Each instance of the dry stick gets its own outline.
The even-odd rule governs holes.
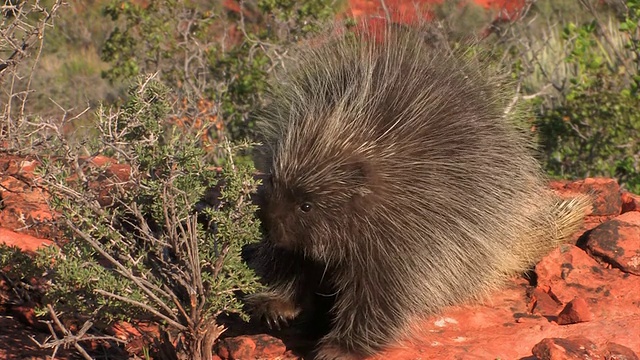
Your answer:
[[[31,126],[37,127],[36,129],[26,135],[30,137],[46,128],[50,128],[54,129],[56,133],[60,133],[60,131],[56,129],[58,126],[50,123],[41,123],[26,121],[27,124]],[[67,120],[66,117],[67,110],[63,108],[53,100],[49,99],[56,105],[63,110],[64,114],[62,123],[74,121],[89,111],[92,108],[88,107],[86,108],[78,114]]]
[[[14,13],[14,19],[12,23],[0,33],[4,41],[8,43],[13,50],[13,53],[6,58],[1,65],[4,66],[0,69],[0,73],[6,69],[11,65],[17,64],[20,59],[26,56],[25,50],[29,48],[36,40],[34,38],[37,33],[37,27],[28,24],[21,19],[26,18],[32,11],[25,13],[23,11],[23,7],[10,6],[12,7],[7,7],[7,10],[18,10],[17,14]],[[22,39],[22,42],[19,44],[13,41],[15,36],[13,33],[17,29],[23,30],[26,34]],[[40,21],[46,21],[49,19],[46,18]]]
[[[80,341],[97,341],[108,340],[126,344],[127,342],[112,336],[85,336],[87,332],[93,324],[90,320],[85,322],[80,330],[74,335],[62,324],[54,310],[51,304],[47,305],[50,316],[58,327],[64,334],[64,338],[59,339],[54,328],[51,324],[51,322],[46,322],[48,328],[52,335],[43,343],[38,342],[33,336],[30,336],[31,340],[35,342],[40,348],[53,348],[53,353],[50,358],[54,359],[57,352],[60,346],[65,346],[70,343],[73,343],[77,350],[82,354],[85,359],[92,359],[79,344]],[[56,339],[52,341],[48,340],[51,338]]]
[[[5,70],[9,67],[14,68],[19,61],[27,55],[25,50],[32,46],[39,38],[41,43],[40,50],[37,55],[33,64],[27,85],[26,90],[18,93],[14,93],[15,83],[17,76],[14,71],[14,76],[12,77],[11,88],[5,111],[7,118],[7,123],[6,132],[10,139],[13,132],[12,125],[11,114],[13,98],[19,94],[23,94],[22,104],[19,118],[24,119],[24,110],[34,70],[41,53],[43,40],[44,28],[61,3],[61,0],[57,0],[51,10],[44,19],[41,19],[39,25],[42,29],[38,27],[29,25],[22,20],[23,17],[27,17],[31,12],[23,13],[22,7],[6,7],[9,9],[13,8],[18,10],[18,14],[15,14],[15,19],[8,28],[4,29],[0,33],[5,41],[10,44],[14,51],[7,59],[0,64],[0,83]],[[13,31],[17,28],[24,27],[29,30],[24,29],[27,34],[22,38],[21,44],[18,44],[13,41]],[[40,11],[44,10],[36,3]]]
[[[515,93],[516,93],[512,99],[503,112],[503,116],[508,116],[512,111],[517,103],[519,99],[526,100],[530,100],[542,95],[546,92],[548,88],[553,85],[549,84],[545,85],[542,89],[534,94],[526,95],[520,95],[521,89],[521,82],[518,82]]]
[[[208,358],[212,351],[215,342],[220,336],[223,333],[227,330],[223,325],[219,325],[215,323],[209,323],[204,330],[205,336],[203,342],[202,357]]]
[[[174,304],[178,309],[178,310],[184,319],[188,322],[188,326],[191,328],[194,328],[194,320],[193,322],[182,305],[180,301],[175,294],[172,293],[170,297]]]
[[[196,227],[195,223],[197,220],[195,216],[192,216],[187,219],[187,229],[185,229],[180,220],[176,218],[174,211],[169,214],[169,209],[175,209],[175,201],[174,197],[169,195],[166,186],[163,190],[163,198],[166,205],[164,208],[164,215],[166,226],[172,230],[172,237],[175,241],[176,251],[178,251],[178,238],[190,238],[185,241],[188,262],[191,272],[191,276],[187,277],[191,280],[191,284],[184,284],[189,290],[189,294],[192,312],[190,317],[186,312],[176,298],[173,299],[176,304],[179,308],[182,314],[187,320],[192,328],[195,328],[200,311],[205,301],[201,301],[200,306],[194,310],[194,297],[193,293],[204,293],[200,275],[199,261],[197,257],[197,250]],[[178,234],[176,228],[170,224],[177,224],[181,232]],[[185,194],[181,192],[186,204],[188,201]],[[193,260],[195,253],[195,263]]]
[[[217,257],[215,264],[214,262],[214,267],[213,278],[217,278],[217,277],[222,269],[225,257],[230,249],[230,245],[228,244],[224,246],[218,255],[218,259]]]
[[[120,110],[114,114],[110,108],[108,114],[107,114],[104,107],[100,106],[98,114],[98,118],[106,118],[108,121],[106,125],[106,129],[99,123],[99,131],[103,147],[108,148],[117,153],[124,158],[126,163],[131,164],[133,163],[133,157],[123,150],[121,144],[125,143],[120,140],[123,135],[122,133],[118,133],[118,121],[116,121],[121,112]],[[102,150],[97,153],[104,153]]]
[[[42,125],[51,129],[55,132],[57,137],[61,142],[61,144],[65,151],[65,154],[73,154],[72,148],[66,140],[61,131],[60,127],[52,124],[45,124]],[[83,183],[87,183],[87,178],[79,163],[79,158],[76,154],[72,156],[70,155],[66,157],[66,160],[71,163],[79,178]],[[62,107],[54,101],[52,100],[64,113],[63,116],[62,123],[66,123],[66,117],[67,111]]]
[[[13,122],[11,116],[12,112],[12,108],[13,98],[15,95],[14,91],[16,84],[16,75],[12,76],[10,91],[10,95],[4,110],[6,115],[6,125],[7,123],[6,134],[7,138],[11,139],[13,138],[12,133],[13,133],[12,126]],[[0,127],[0,131],[2,131],[2,127]]]
[[[52,19],[52,16],[56,13],[57,9],[61,6],[63,0],[57,0],[52,6],[50,11],[48,12],[44,9],[41,10],[45,12],[46,16],[40,23],[38,27],[36,32],[30,35],[37,35],[40,41],[40,45],[29,75],[26,87],[27,91],[30,89],[33,76],[35,72],[35,68],[38,62],[41,55],[44,41],[44,35],[46,26],[48,21]],[[24,96],[20,112],[20,116],[24,118],[24,111],[26,106],[27,96]]]
[[[181,220],[177,218],[175,210],[176,209],[175,198],[176,195],[169,194],[168,187],[172,186],[172,182],[175,176],[172,176],[169,183],[165,184],[163,188],[163,202],[165,205],[163,208],[163,214],[167,231],[170,231],[169,238],[172,240],[170,241],[176,252],[182,256],[181,252],[182,252],[181,246],[184,241],[180,241],[181,237],[180,235],[184,235],[186,232]],[[180,193],[184,196],[184,192],[172,187],[176,191]],[[180,272],[186,277],[190,278],[193,276],[188,276],[181,270]],[[184,283],[183,284],[186,288],[188,284]],[[187,202],[185,197],[185,204],[189,203]],[[177,228],[181,231],[179,233]]]
[[[385,20],[389,23],[391,23],[391,18],[389,10],[384,0],[379,0],[385,14]]]
[[[564,87],[564,84],[559,85],[554,82],[550,73],[548,73],[542,65],[539,65],[543,62],[539,59],[538,53],[542,52],[542,47],[536,51],[531,44],[531,40],[529,39],[529,43],[525,44],[523,40],[519,40],[518,43],[525,47],[526,49],[530,50],[531,57],[532,57],[531,61],[526,64],[529,68],[535,67],[539,69],[542,74],[544,78],[548,80],[549,84],[545,85],[541,91],[537,94],[539,94],[546,90],[550,84],[552,86],[558,91],[562,91]],[[554,27],[558,26],[558,23],[554,24],[549,24],[547,25],[549,29],[553,29]],[[526,12],[521,13],[521,17],[526,16]],[[535,20],[533,19],[526,25],[528,26]],[[509,27],[513,30],[514,25],[513,24]],[[560,63],[557,63],[554,69],[558,67]],[[548,42],[550,38],[546,37],[546,42]],[[528,8],[526,11],[529,12]],[[531,5],[529,3],[529,8]]]
[[[200,266],[200,262],[198,254],[198,248],[197,225],[195,216],[188,221],[187,222],[187,229],[188,233],[184,235],[187,237],[186,241],[189,252],[188,256],[189,266],[192,269],[193,275],[192,279],[195,290],[192,294],[189,294],[191,299],[191,316],[195,319],[201,319],[202,310],[206,302],[206,297],[204,297],[204,290],[202,286],[202,275]],[[203,324],[201,320],[199,324]]]
[[[202,277],[200,263],[198,248],[197,233],[197,219],[195,215],[191,220],[191,222],[187,224],[190,237],[189,240],[190,243],[188,247],[190,252],[189,260],[191,268],[196,272],[194,281],[197,289],[197,293],[200,297],[200,303],[197,309],[198,314],[202,313],[204,307],[206,302],[206,299],[204,291],[204,285],[202,281]]]
[[[142,290],[158,305],[165,310],[169,314],[175,316],[172,310],[146,286],[142,283],[142,279],[135,276],[123,265],[104,250],[100,244],[75,226],[69,219],[65,218],[66,223],[74,232],[88,243],[97,251],[119,269],[119,272],[137,285]],[[153,309],[153,313],[159,316],[170,323],[178,329],[183,331],[187,329],[185,326],[177,322],[177,318],[173,319]],[[139,304],[146,309],[147,305],[139,303]]]
[[[256,46],[262,48],[264,55],[268,57],[272,65],[269,70],[269,72],[279,63],[284,67],[284,62],[280,61],[279,62],[274,59],[267,49],[269,48],[272,49],[276,48],[276,45],[249,36],[246,30],[245,20],[244,13],[244,0],[239,0],[240,11],[239,13],[240,17],[240,23],[239,27],[243,35],[245,40],[252,44],[249,52],[252,59],[253,53]],[[276,56],[281,60],[282,56],[275,53]],[[285,51],[281,54],[286,55],[287,51]]]
[[[206,303],[206,298],[204,294],[204,287],[202,282],[200,262],[198,249],[197,232],[197,219],[195,215],[186,221],[187,228],[187,232],[183,234],[186,239],[188,262],[193,274],[192,280],[193,286],[195,290],[193,294],[190,294],[191,299],[192,315],[194,318],[199,317]],[[196,301],[195,298],[199,298],[199,301]]]
[[[191,309],[190,322],[195,330],[196,325],[200,325],[202,321],[198,321],[200,313],[196,307],[197,303],[195,298],[200,289],[198,286],[198,279],[200,271],[199,265],[193,266],[195,265],[191,262],[194,251],[193,250],[193,244],[190,240],[197,235],[190,230],[194,230],[190,226],[191,222],[196,218],[192,217],[187,219],[186,223],[187,225],[187,230],[185,230],[181,222],[174,218],[173,221],[174,223],[178,222],[180,229],[181,238],[185,241],[180,241],[181,245],[185,245],[187,260],[191,276],[188,277],[191,283],[186,287],[188,288],[189,304]],[[175,217],[175,212],[171,215]],[[197,252],[197,242],[196,244],[196,254]],[[174,199],[172,197],[172,205]],[[176,234],[176,238],[178,238],[178,234]],[[185,194],[182,195],[186,197]]]
[[[156,72],[152,74],[145,79],[144,83],[142,83],[139,90],[138,89],[138,94],[143,94],[147,86],[150,81],[158,76],[159,72],[160,71],[156,71]],[[138,113],[142,112],[143,110],[142,108]]]
[[[140,231],[145,236],[146,240],[150,240],[155,245],[159,244],[164,246],[168,245],[164,242],[163,242],[155,237],[142,213],[138,208],[137,202],[133,202],[130,206],[119,199],[118,198],[118,202],[128,210],[132,212],[136,218],[139,224],[130,223],[130,225],[134,226],[136,230]]]
[[[188,321],[189,318],[180,301],[177,296],[173,293],[169,287],[166,284],[162,286],[166,289],[164,290],[169,294],[168,296],[177,308],[181,315]],[[188,326],[192,326],[191,322]]]
[[[99,289],[96,289],[95,292],[101,295],[125,302],[130,304],[144,309],[161,318],[166,321],[179,330],[183,331],[187,330],[187,327],[171,319],[152,307],[148,305],[138,301],[103,290]]]
[[[170,297],[172,294],[171,292],[167,292],[160,288],[159,287],[148,280],[144,278],[142,278],[136,277],[137,280],[148,289],[152,291],[158,292],[162,296]],[[120,274],[128,278],[133,275],[131,273],[127,274],[117,270]],[[118,231],[112,228],[111,227],[112,231]]]
[[[65,336],[62,340],[68,339],[64,343],[72,342],[77,351],[87,360],[92,360],[91,356],[82,348],[78,342],[79,338],[84,335],[93,324],[90,322],[86,322],[78,333],[75,337],[61,322],[57,316],[51,304],[48,304],[47,307],[50,314],[53,320],[60,329],[61,329]],[[57,348],[62,344],[55,344],[56,352]]]
[[[139,280],[146,286],[150,289],[158,293],[162,296],[164,296],[172,299],[173,302],[181,308],[179,305],[179,301],[171,289],[165,286],[161,288],[145,279],[140,278]],[[137,205],[133,202],[133,207],[129,207],[128,205],[121,201],[120,204],[126,207],[129,211],[135,210],[136,215],[142,222],[146,221],[141,217],[139,217]],[[162,242],[149,233],[147,236],[146,240],[149,241],[162,244],[163,246],[167,246],[167,243]],[[138,226],[135,227],[139,230],[141,229]]]
[[[172,196],[167,195],[167,188],[166,185],[163,189],[163,201],[165,205],[163,208],[163,212],[165,220],[165,226],[167,227],[167,231],[171,231],[170,237],[173,241],[174,250],[178,253],[180,249],[176,241],[178,236],[176,232],[175,227],[171,224],[177,224],[181,226],[180,222],[176,219],[174,213],[169,214],[169,209],[175,209],[175,204]],[[172,293],[171,299],[178,308],[179,311],[185,320],[187,321],[190,328],[194,328],[195,327],[193,319],[187,313],[177,297]]]
[[[191,36],[191,27],[195,20],[197,19],[193,18],[198,15],[194,11],[194,13],[190,19],[188,19],[187,24],[184,28],[185,30],[181,33],[185,46],[191,42],[195,43],[196,45],[200,45],[196,39]],[[186,76],[186,80],[191,86],[192,90],[196,92],[197,99],[202,99],[205,97],[203,93],[199,87],[195,84],[191,76]],[[195,58],[199,59],[201,57],[194,55],[190,56],[184,56],[183,70],[186,75],[190,73],[189,69],[190,69],[191,60]],[[201,46],[198,46],[199,51]]]
[[[103,209],[97,204],[93,201],[89,201],[84,198],[81,194],[67,186],[57,183],[51,181],[43,178],[42,180],[51,188],[54,188],[63,193],[67,196],[73,199],[78,202],[82,203],[98,215],[100,216],[104,216],[106,215]],[[162,292],[158,287],[148,282],[147,285],[155,290]],[[126,204],[120,201],[120,204],[126,206],[130,210],[132,209]],[[109,227],[114,231],[117,231],[110,225]]]
[[[164,184],[162,192],[163,208],[163,215],[165,223],[166,230],[169,234],[170,243],[175,247],[175,251],[178,252],[180,251],[177,240],[178,236],[176,226],[182,227],[179,221],[175,218],[174,208],[175,210],[175,204],[173,196],[169,196],[168,193],[167,187],[172,185],[173,178],[170,178],[168,182]],[[171,209],[171,214],[168,213]]]
[[[160,293],[164,296],[170,298],[176,306],[183,317],[189,322],[189,317],[174,292],[170,288],[165,285],[161,289],[154,284],[144,279],[140,279],[144,284],[155,291]],[[132,203],[132,207],[127,206],[129,205],[122,202],[120,203],[131,211],[133,211],[136,217],[144,224],[146,224],[146,222],[139,211],[136,203]],[[148,228],[148,225],[144,228],[149,230],[145,235],[147,235],[147,240],[151,240],[153,242],[161,242],[153,236]],[[170,205],[164,207],[165,219],[168,215],[167,212],[167,208],[174,208]],[[167,227],[171,228],[170,224],[171,223],[167,222]],[[189,327],[194,324],[189,323]],[[142,230],[137,226],[135,227]],[[164,243],[163,243],[165,245],[169,245]],[[166,199],[165,203],[167,203]]]

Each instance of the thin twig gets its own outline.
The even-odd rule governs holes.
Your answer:
[[[157,316],[163,320],[166,321],[177,329],[182,331],[187,330],[187,327],[174,320],[163,314],[154,308],[144,303],[122,296],[100,289],[96,289],[95,292],[101,295],[115,299],[124,302],[128,303],[137,307],[139,307]]]
[[[166,315],[155,310],[155,314],[160,316],[169,322],[179,330],[186,330],[186,327],[178,322],[172,310],[165,303],[162,299],[158,298],[156,294],[143,284],[140,278],[136,276],[127,268],[105,251],[102,245],[88,235],[77,227],[75,225],[71,220],[65,218],[65,222],[71,230],[83,239],[118,269],[120,273],[133,282],[151,299],[159,306],[165,310],[169,314],[175,318],[170,318]],[[142,307],[144,308],[148,310],[147,307]],[[146,304],[140,304],[146,306]]]
[[[54,328],[51,324],[51,322],[46,322],[51,334],[43,343],[39,342],[32,337],[30,337],[40,348],[52,348],[53,352],[50,358],[54,359],[57,352],[60,347],[66,347],[69,345],[73,345],[83,358],[87,360],[91,360],[93,359],[80,344],[81,341],[100,341],[107,340],[121,343],[125,343],[127,342],[112,336],[91,336],[86,334],[93,325],[92,321],[86,321],[78,332],[74,334],[64,326],[65,325],[61,322],[52,305],[48,303],[47,308],[52,320],[58,329],[63,333],[64,337],[59,339]]]

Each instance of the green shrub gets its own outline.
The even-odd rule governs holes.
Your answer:
[[[68,235],[60,249],[50,248],[41,253],[41,260],[54,258],[48,269],[50,284],[45,301],[63,314],[79,314],[97,324],[111,324],[117,320],[144,320],[159,324],[166,333],[179,334],[182,344],[176,347],[167,341],[159,349],[170,347],[183,359],[210,359],[213,343],[224,329],[217,321],[221,313],[242,313],[237,293],[250,293],[259,287],[254,274],[240,258],[241,247],[259,238],[259,223],[254,217],[255,207],[249,200],[257,185],[250,165],[234,164],[235,147],[221,144],[228,155],[222,170],[205,161],[205,152],[198,144],[197,137],[166,122],[171,108],[167,100],[168,88],[152,77],[140,79],[129,93],[129,99],[117,113],[107,113],[104,108],[98,113],[100,140],[75,146],[58,137],[52,144],[59,148],[58,157],[44,158],[39,174],[44,186],[52,192],[52,205],[60,214],[61,227]],[[218,183],[219,195],[205,207],[201,202],[207,191]],[[81,154],[103,154],[111,156],[106,165],[92,164],[95,159]],[[114,171],[113,164],[124,163]]]

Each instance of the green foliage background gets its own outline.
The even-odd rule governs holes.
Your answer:
[[[68,11],[61,12],[55,28],[51,29],[42,56],[43,71],[34,77],[38,90],[31,105],[35,113],[49,116],[59,110],[49,99],[53,99],[71,115],[79,113],[85,104],[94,108],[102,103],[119,105],[126,100],[126,82],[141,74],[157,72],[159,79],[171,88],[172,114],[195,120],[204,110],[197,105],[200,100],[211,101],[209,111],[221,125],[209,133],[210,140],[252,138],[252,111],[260,107],[269,73],[281,64],[291,44],[311,36],[326,22],[345,12],[349,4],[347,0],[251,0],[236,2],[193,0],[146,1],[128,0],[100,0],[89,2],[71,0]],[[532,111],[531,127],[539,144],[540,160],[550,176],[556,178],[581,178],[587,176],[614,176],[631,191],[640,192],[637,106],[638,46],[638,0],[576,1],[536,0],[522,19],[512,24],[494,23],[495,32],[479,41],[478,45],[493,53],[521,85],[520,92]],[[486,32],[497,13],[456,0],[432,8],[435,20],[442,21],[454,43],[463,37]],[[80,138],[93,134],[95,116],[88,112],[75,121],[68,136]],[[211,154],[219,164],[224,160],[222,154]]]
[[[588,12],[572,12],[574,16],[561,17],[555,30],[537,50],[538,59],[534,64],[534,70],[518,72],[526,94],[541,92],[542,81],[552,84],[551,91],[547,91],[529,101],[535,116],[532,121],[539,144],[541,160],[550,177],[577,178],[600,176],[616,177],[622,185],[632,192],[640,193],[640,114],[637,110],[640,106],[640,53],[638,47],[639,40],[640,2],[636,0],[612,2],[611,7],[599,8],[592,4]],[[526,51],[516,52],[515,63],[534,56],[531,48]],[[551,59],[549,48],[560,50],[555,53],[558,62],[552,66]]]
[[[102,47],[102,59],[110,66],[101,74],[112,82],[125,80],[139,74],[159,71],[163,81],[179,93],[214,99],[227,130],[225,134],[234,139],[246,138],[252,126],[249,114],[260,103],[260,95],[265,89],[269,69],[279,64],[277,58],[287,45],[307,36],[317,30],[321,23],[333,17],[340,4],[335,0],[308,0],[304,1],[270,0],[246,1],[238,5],[238,11],[225,10],[219,2],[191,1],[179,1],[149,2],[148,6],[143,6],[134,1],[117,0],[109,3],[104,9],[104,15],[117,24]],[[203,66],[195,75],[183,62],[193,56],[199,57]],[[211,42],[229,32],[243,35],[236,41]],[[197,49],[188,42],[201,44]],[[192,84],[197,77],[201,83]]]
[[[581,5],[575,2],[538,0],[520,22],[501,34],[489,36],[478,44],[501,56],[506,70],[512,72],[521,85],[522,96],[541,93],[527,101],[534,117],[531,124],[540,149],[540,161],[552,178],[581,178],[591,176],[614,176],[631,191],[640,192],[640,158],[638,106],[638,0],[612,0],[603,6],[594,0]],[[227,26],[242,32],[243,40],[224,49],[218,44],[208,47],[205,51],[210,78],[201,95],[215,99],[226,128],[225,135],[235,139],[251,136],[251,111],[259,107],[270,69],[279,65],[279,57],[286,53],[287,46],[314,33],[323,22],[334,17],[343,4],[325,0],[292,1],[260,0],[245,3],[241,13],[231,12],[225,19]],[[184,56],[173,43],[176,37],[170,26],[174,14],[166,10],[176,6],[175,2],[170,5],[154,5],[144,8],[125,1],[114,1],[107,7],[105,13],[125,25],[114,29],[103,47],[103,59],[111,66],[103,75],[113,80],[164,67],[173,69],[162,74],[173,88],[179,88],[185,76],[173,63]],[[452,42],[481,31],[495,15],[480,8],[451,1],[433,9],[435,16],[447,26]],[[180,2],[195,13],[201,14],[194,23],[194,39],[210,38],[220,27],[209,27],[221,19],[210,17],[199,2]],[[531,34],[534,42],[526,49],[514,44],[518,39]],[[543,91],[550,84],[554,84],[554,91]]]

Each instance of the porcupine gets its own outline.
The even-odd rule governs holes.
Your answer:
[[[246,298],[255,315],[273,325],[284,324],[312,306],[317,295],[334,295],[329,313],[330,331],[320,339],[315,355],[317,359],[357,359],[377,353],[400,338],[410,334],[412,320],[435,314],[445,306],[479,298],[499,286],[506,277],[522,271],[575,232],[580,226],[589,200],[583,197],[563,201],[546,188],[541,169],[532,152],[531,141],[515,124],[518,111],[506,111],[504,83],[496,80],[467,56],[423,40],[421,31],[387,26],[372,32],[363,26],[358,34],[333,32],[324,43],[303,46],[274,78],[266,103],[259,116],[258,127],[263,145],[255,162],[267,175],[259,200],[266,235],[255,254],[254,265],[269,289]]]

